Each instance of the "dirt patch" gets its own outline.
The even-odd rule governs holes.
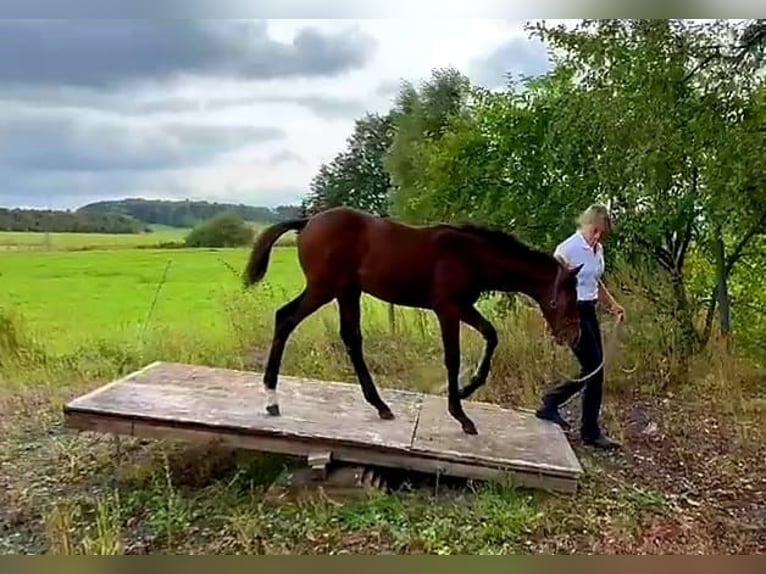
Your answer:
[[[573,436],[572,441],[592,478],[578,498],[577,512],[592,512],[593,505],[605,514],[587,536],[575,536],[576,544],[571,541],[564,548],[603,553],[623,552],[638,553],[701,553],[748,554],[766,552],[766,450],[762,440],[745,438],[738,431],[737,419],[720,413],[714,406],[703,404],[690,405],[667,399],[654,401],[622,399],[611,404],[609,411],[613,415],[607,427],[623,442],[624,449],[620,453],[602,454],[583,448]],[[641,510],[630,528],[608,519],[610,509],[617,505],[620,497],[638,499]],[[578,414],[575,407],[568,415],[575,421]],[[541,542],[541,549],[547,548],[548,542]]]

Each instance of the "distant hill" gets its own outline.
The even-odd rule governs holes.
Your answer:
[[[130,198],[121,200],[93,202],[80,208],[76,212],[84,214],[115,214],[128,216],[147,224],[189,228],[222,212],[234,212],[247,221],[268,224],[300,215],[300,206],[282,206],[271,208],[238,204],[183,200],[152,200],[137,198]]]
[[[84,213],[60,210],[14,209],[0,208],[0,231],[29,232],[71,232],[94,233],[113,233],[117,234],[140,233],[148,230],[148,226],[135,218],[125,214],[105,213]]]

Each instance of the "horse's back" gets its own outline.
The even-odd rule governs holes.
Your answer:
[[[315,285],[330,286],[334,289],[342,289],[352,286],[383,299],[404,302],[419,302],[426,296],[432,279],[435,249],[434,230],[426,227],[416,227],[392,219],[380,217],[354,208],[336,207],[322,212],[314,216],[299,236],[299,258],[309,281]]]
[[[332,282],[348,283],[358,264],[360,256],[366,242],[367,231],[376,216],[357,209],[346,207],[334,207],[321,212],[313,216],[298,236],[297,244],[299,261],[309,282],[320,282],[326,284]]]

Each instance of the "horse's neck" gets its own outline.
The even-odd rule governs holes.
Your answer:
[[[555,275],[555,270],[546,266],[542,266],[530,261],[505,257],[495,257],[491,265],[494,272],[489,274],[490,290],[511,291],[521,292],[537,300],[546,285],[552,281]]]

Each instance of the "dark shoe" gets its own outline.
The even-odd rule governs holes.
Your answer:
[[[566,420],[562,418],[556,408],[542,406],[535,413],[536,417],[540,419],[552,422],[560,426],[565,431],[570,430],[571,426]]]
[[[584,444],[598,449],[605,450],[613,450],[621,448],[621,445],[617,442],[610,439],[602,434],[600,434],[594,437],[583,437],[582,439]]]

